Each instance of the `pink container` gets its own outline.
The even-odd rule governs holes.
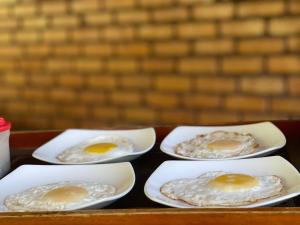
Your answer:
[[[10,133],[11,123],[5,120],[4,118],[0,117],[0,177],[2,177],[8,173],[10,169],[10,156],[9,141],[9,137]]]

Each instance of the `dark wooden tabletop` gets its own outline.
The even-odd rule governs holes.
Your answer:
[[[30,218],[41,221],[48,224],[54,224],[55,219],[51,222],[46,218],[50,215],[56,215],[52,218],[63,218],[66,223],[70,218],[74,223],[83,224],[82,217],[90,217],[89,222],[109,222],[109,224],[116,224],[115,217],[122,215],[123,223],[139,224],[141,219],[149,218],[149,221],[143,221],[143,225],[151,221],[157,224],[166,224],[174,219],[174,224],[190,224],[196,222],[190,218],[201,219],[202,224],[209,224],[213,221],[218,221],[218,215],[227,216],[231,215],[231,223],[233,218],[238,218],[242,217],[246,220],[237,224],[249,224],[249,211],[254,218],[251,222],[260,223],[265,218],[261,215],[270,216],[269,221],[273,221],[273,224],[282,224],[281,222],[297,218],[300,224],[300,210],[297,209],[300,204],[300,197],[296,197],[272,208],[246,209],[173,209],[151,201],[144,194],[144,184],[153,171],[164,161],[175,159],[159,151],[159,146],[163,138],[175,127],[156,127],[157,142],[152,150],[131,162],[134,168],[136,175],[136,182],[134,187],[130,193],[104,209],[94,210],[84,210],[75,212],[63,213],[47,213],[38,218],[36,213],[3,213],[0,217],[0,224],[2,224],[4,217],[9,218],[13,221],[18,221],[18,216],[22,218],[22,223],[25,221],[23,217]],[[12,169],[24,164],[47,164],[47,163],[34,159],[31,155],[34,150],[54,137],[62,132],[60,131],[20,131],[16,132],[12,132],[10,140],[11,151]],[[287,139],[287,143],[285,147],[274,153],[274,155],[280,155],[288,160],[300,171],[300,121],[274,121],[274,123],[285,135]],[[220,216],[219,221],[223,224],[228,224],[227,220],[222,221]],[[213,215],[213,220],[209,221],[209,215]],[[171,215],[178,219],[171,218]],[[198,219],[197,225],[201,222]],[[97,217],[99,221],[94,220]],[[55,223],[59,225],[64,223]]]

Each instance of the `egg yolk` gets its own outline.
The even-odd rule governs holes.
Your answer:
[[[76,186],[64,186],[66,187],[62,187],[56,188],[46,193],[42,198],[43,201],[47,201],[59,203],[67,203],[79,201],[85,197],[86,197],[88,193],[86,189]]]
[[[231,140],[218,140],[213,142],[212,142],[207,145],[208,149],[213,150],[230,150],[235,149],[239,147],[241,143],[239,141]]]
[[[217,177],[211,180],[209,183],[210,186],[224,192],[232,192],[244,190],[248,190],[259,185],[259,182],[257,178],[252,176],[241,174],[226,174]]]
[[[117,147],[117,145],[112,143],[97,143],[99,144],[94,144],[86,147],[84,150],[86,153],[95,154],[103,154],[110,151],[115,148]]]

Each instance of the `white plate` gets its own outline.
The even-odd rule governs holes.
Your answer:
[[[281,195],[266,199],[244,206],[238,206],[241,208],[250,208],[276,204],[280,202],[296,196],[300,194],[300,175],[296,169],[290,163],[280,156],[274,156],[270,157],[237,160],[215,161],[166,161],[163,163],[154,171],[145,184],[144,191],[147,197],[154,201],[168,206],[182,208],[190,208],[194,207],[183,202],[174,200],[167,197],[160,193],[160,187],[167,182],[175,179],[188,178],[195,178],[206,172],[213,171],[221,171],[233,173],[241,173],[258,176],[271,175],[276,175],[283,179],[284,183],[284,191]]]
[[[8,211],[4,205],[4,201],[7,196],[13,194],[18,193],[30,188],[42,185],[59,182],[68,181],[100,182],[102,183],[114,185],[117,189],[115,194],[113,196],[91,202],[76,208],[68,209],[73,210],[84,208],[101,208],[113,202],[127,194],[132,188],[135,182],[135,174],[130,162],[125,162],[123,163],[106,164],[84,165],[24,165],[19,167],[9,174],[0,180],[0,208],[5,211]]]
[[[154,128],[143,128],[145,129],[123,130],[98,130],[76,129],[69,129],[64,132],[56,137],[37,149],[33,152],[32,156],[40,160],[55,164],[87,164],[96,163],[119,162],[130,161],[136,158],[150,150],[155,144],[156,136]],[[70,147],[80,143],[88,139],[98,136],[99,135],[115,135],[125,137],[129,139],[133,142],[135,148],[133,152],[128,153],[125,155],[119,155],[108,158],[104,158],[100,160],[89,162],[79,163],[75,163],[61,162],[56,158],[58,154],[62,152],[66,149]]]
[[[178,144],[184,141],[189,140],[193,138],[199,134],[204,134],[219,130],[228,131],[233,131],[243,133],[251,133],[259,145],[260,146],[257,151],[251,154],[227,158],[226,160],[233,159],[237,159],[255,157],[268,155],[272,153],[276,150],[282,148],[286,143],[286,139],[284,135],[273,123],[269,122],[260,122],[262,123],[249,124],[245,125],[229,126],[180,126],[176,128],[168,134],[162,142],[160,148],[163,152],[174,157],[182,159],[197,160],[223,160],[225,159],[202,159],[189,157],[180,155],[175,153],[174,147]]]

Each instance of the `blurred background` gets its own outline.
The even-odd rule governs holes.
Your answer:
[[[233,0],[229,1],[213,0],[10,0],[0,0],[0,114],[12,122],[14,130],[29,129],[58,129],[74,127],[95,128],[134,125],[150,126],[172,124],[208,124],[243,121],[289,119],[298,119],[300,114],[300,0]]]

